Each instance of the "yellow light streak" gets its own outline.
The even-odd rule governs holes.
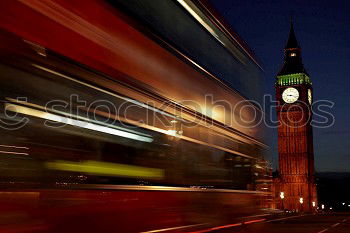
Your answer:
[[[53,162],[46,162],[45,164],[48,169],[64,171],[77,172],[94,175],[107,176],[127,177],[136,178],[143,178],[160,179],[164,178],[164,170],[162,169],[143,167],[139,166],[129,165],[114,163],[94,161],[75,162],[58,160]]]

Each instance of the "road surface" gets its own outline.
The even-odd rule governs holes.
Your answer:
[[[253,233],[350,233],[350,213],[332,213],[334,214],[314,215],[309,215],[294,217],[281,218],[273,220],[256,223],[248,224],[244,224],[240,226],[225,229],[217,232],[224,233],[228,232]]]

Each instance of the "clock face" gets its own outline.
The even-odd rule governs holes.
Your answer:
[[[311,105],[312,103],[312,93],[311,89],[308,89],[308,100]]]
[[[290,88],[285,89],[282,94],[282,100],[283,98],[284,102],[289,103],[293,103],[297,101],[299,97],[299,93],[297,89],[292,87],[288,87]]]

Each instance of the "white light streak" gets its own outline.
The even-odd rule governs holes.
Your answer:
[[[24,155],[30,155],[27,153],[18,152],[4,151],[0,151],[0,155],[2,153],[9,154]]]
[[[127,138],[140,141],[149,142],[149,143],[153,141],[152,136],[147,137],[124,131],[108,127],[90,123],[89,122],[77,120],[57,115],[38,110],[18,105],[6,103],[6,108],[11,111],[23,114],[40,118],[57,122],[82,128],[100,132],[108,134]]]
[[[44,71],[48,72],[55,75],[62,77],[69,80],[99,91],[101,92],[112,96],[129,102],[137,105],[141,107],[149,109],[153,111],[161,114],[167,116],[174,118],[175,116],[166,112],[143,103],[133,99],[125,97],[103,89],[84,82],[78,80],[58,72],[44,67],[36,64],[32,64],[32,66]],[[182,119],[176,118],[180,120]]]
[[[214,31],[199,15],[183,0],[176,0],[195,18],[195,19],[215,37],[218,41],[224,45],[225,45],[219,38],[219,37]]]
[[[28,150],[30,148],[26,147],[19,146],[7,145],[0,145],[0,147],[14,148],[17,149],[24,149]]]

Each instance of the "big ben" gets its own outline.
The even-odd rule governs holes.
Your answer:
[[[316,185],[314,175],[314,162],[313,135],[311,122],[312,118],[312,113],[311,109],[313,92],[311,80],[303,65],[301,54],[301,49],[295,35],[293,24],[291,23],[289,36],[284,51],[284,63],[282,69],[278,72],[275,85],[276,89],[276,97],[278,104],[277,109],[278,125],[278,147],[279,173],[276,191],[276,197],[279,208],[287,210],[304,211],[311,211],[315,210],[317,203]]]

